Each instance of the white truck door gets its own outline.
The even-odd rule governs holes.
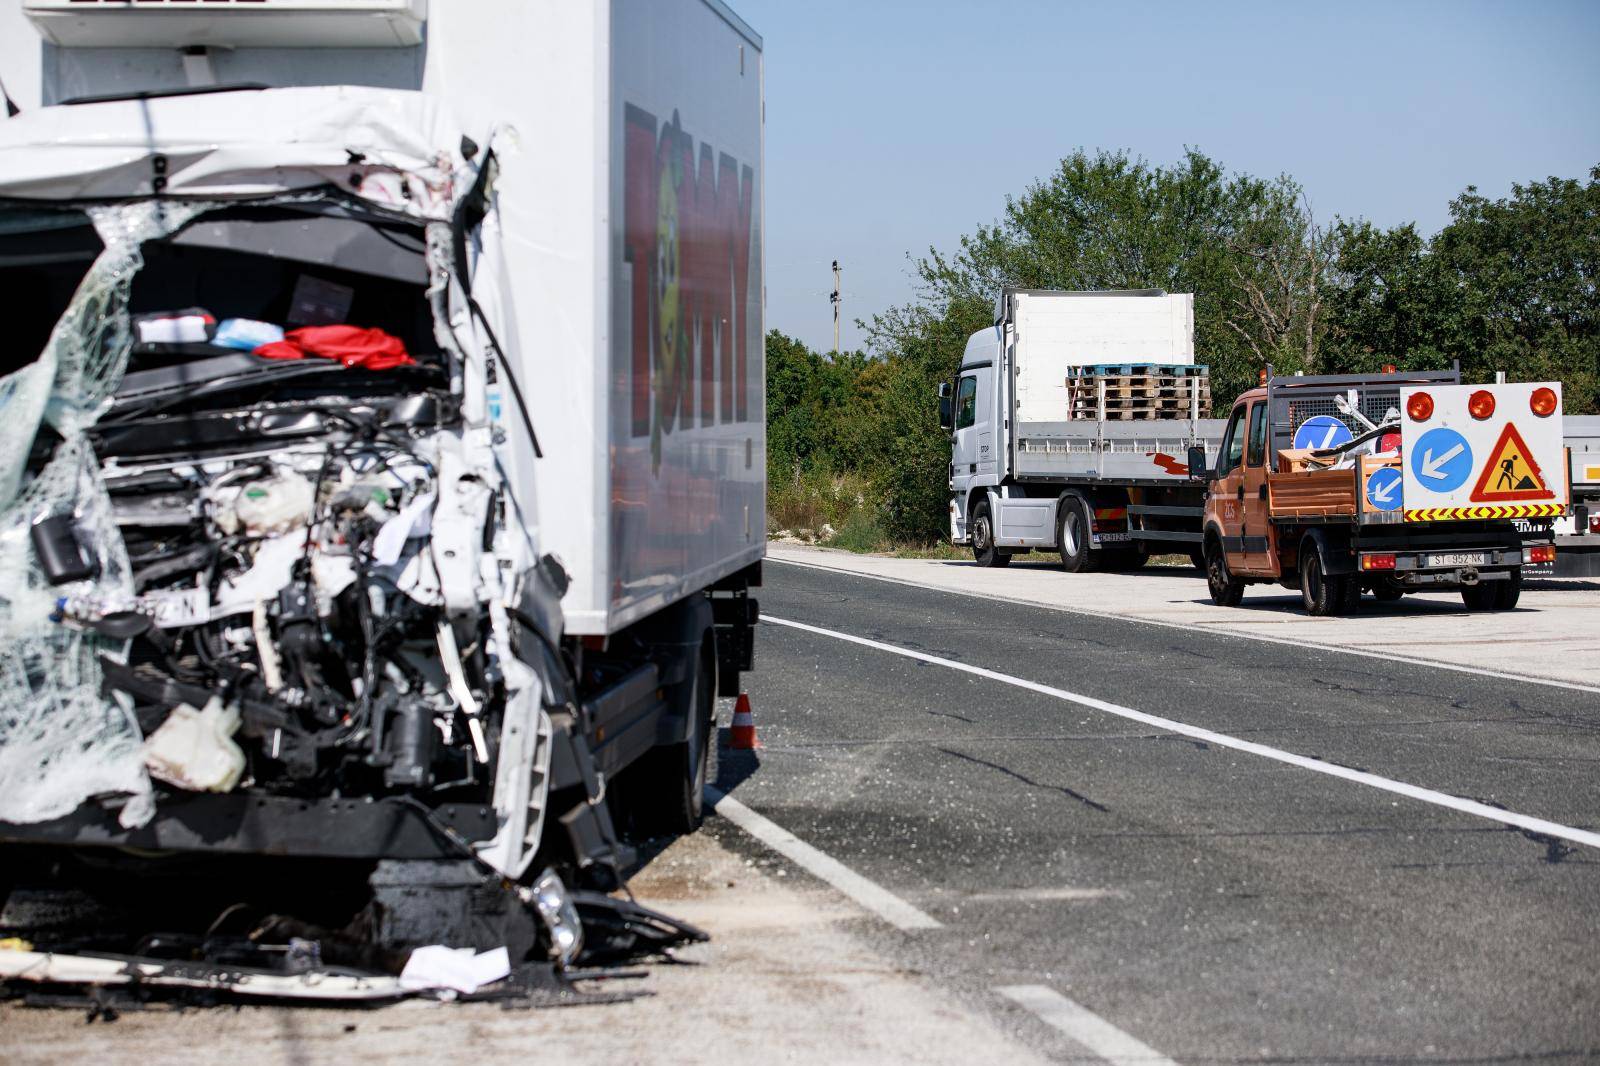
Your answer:
[[[952,480],[955,491],[963,496],[974,482],[979,472],[979,406],[978,399],[980,371],[963,372],[957,380],[955,388],[952,457]]]
[[[977,473],[983,484],[993,484],[997,482],[997,452],[995,448],[996,389],[995,372],[993,367],[979,371],[977,389],[977,414],[974,428],[977,432]]]

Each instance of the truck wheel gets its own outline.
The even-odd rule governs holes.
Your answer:
[[[1204,551],[1197,549],[1189,552],[1189,558],[1194,568],[1203,572],[1207,570],[1207,561]]]
[[[975,561],[980,567],[995,568],[1007,566],[1011,560],[1011,555],[1000,550],[994,543],[993,525],[988,502],[984,500],[979,502],[974,509],[972,536],[972,544]]]
[[[1068,573],[1085,573],[1095,570],[1100,559],[1092,544],[1092,520],[1087,502],[1081,495],[1069,494],[1061,499],[1058,508],[1056,534],[1063,567]]]
[[[1308,543],[1300,553],[1300,585],[1303,604],[1308,614],[1315,616],[1337,616],[1350,613],[1359,601],[1360,587],[1352,575],[1333,575],[1326,572],[1320,553]]]
[[[1388,580],[1383,580],[1371,590],[1374,597],[1380,602],[1389,603],[1399,601],[1405,594],[1404,588]]]
[[[1206,574],[1211,597],[1216,605],[1228,607],[1238,606],[1242,599],[1245,582],[1232,576],[1228,569],[1220,538],[1211,533],[1204,542],[1204,557]]]
[[[1511,570],[1509,580],[1487,582],[1460,588],[1463,601],[1469,611],[1502,610],[1512,610],[1519,600],[1521,588],[1521,568]]]
[[[1522,583],[1522,569],[1518,567],[1511,570],[1509,580],[1496,583],[1497,598],[1495,606],[1497,610],[1510,610],[1515,608],[1519,600]]]
[[[703,645],[695,673],[689,683],[693,686],[687,701],[692,716],[686,741],[654,749],[642,759],[639,768],[635,817],[643,829],[655,836],[688,834],[698,829],[703,819],[705,786],[711,773],[713,720],[715,710],[714,655]]]

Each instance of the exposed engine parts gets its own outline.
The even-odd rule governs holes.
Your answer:
[[[424,791],[437,795],[482,786],[498,734],[501,677],[490,648],[486,587],[499,576],[484,552],[494,543],[495,494],[463,463],[459,437],[444,430],[415,434],[348,415],[349,431],[338,438],[174,462],[106,462],[103,475],[129,554],[135,595],[121,601],[67,596],[57,606],[61,622],[133,640],[127,669],[111,673],[107,684],[130,697],[147,737],[161,725],[176,695],[211,693],[237,720],[247,782],[276,793],[311,795]]]

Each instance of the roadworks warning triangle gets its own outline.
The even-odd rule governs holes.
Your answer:
[[[1508,422],[1491,452],[1470,496],[1471,501],[1485,503],[1553,499],[1555,494],[1548,486],[1528,447],[1514,424]]]

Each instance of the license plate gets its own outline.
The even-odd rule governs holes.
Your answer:
[[[1107,533],[1094,534],[1094,539],[1096,543],[1107,543],[1126,542],[1131,539],[1131,535],[1127,532],[1111,532]]]
[[[1431,554],[1426,557],[1426,566],[1431,567],[1445,567],[1478,566],[1486,565],[1488,561],[1487,553],[1479,552],[1467,552],[1463,553],[1447,553]]]
[[[163,590],[146,594],[141,601],[151,613],[158,628],[169,628],[202,624],[210,619],[210,598],[205,589]]]

